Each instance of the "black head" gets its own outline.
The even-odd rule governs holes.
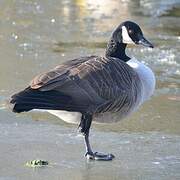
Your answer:
[[[130,21],[126,21],[124,22],[118,26],[118,28],[114,31],[113,35],[113,39],[119,42],[119,43],[130,44],[140,44],[147,47],[153,48],[153,46],[148,40],[147,41],[143,35],[141,28],[135,23]]]

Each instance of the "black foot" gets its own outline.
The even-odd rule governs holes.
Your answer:
[[[114,158],[116,157],[112,154],[105,154],[96,152],[94,153],[88,153],[88,151],[85,155],[88,160],[93,160],[106,161],[110,161]]]

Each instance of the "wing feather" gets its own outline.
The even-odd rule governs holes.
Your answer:
[[[42,91],[57,90],[66,94],[77,100],[79,104],[90,102],[98,112],[111,111],[118,111],[124,107],[123,111],[126,111],[126,107],[127,108],[136,102],[137,97],[132,97],[137,95],[136,89],[138,89],[138,82],[134,82],[138,79],[137,75],[130,66],[129,66],[124,62],[118,59],[114,58],[106,58],[95,56],[91,56],[89,57],[81,58],[73,60],[63,64],[56,67],[52,70],[38,76],[33,79],[30,85],[32,89],[38,89]]]

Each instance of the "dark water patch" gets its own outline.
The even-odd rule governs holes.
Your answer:
[[[169,16],[176,17],[180,17],[180,4],[178,5],[177,6],[172,8],[173,9],[167,10],[167,12],[163,15],[162,16],[162,17]]]
[[[61,50],[68,49],[66,48],[71,48],[82,47],[90,49],[103,48],[103,49],[106,48],[107,44],[107,42],[90,42],[86,41],[88,42],[84,42],[78,41],[80,42],[59,42],[55,44],[55,45],[57,49],[54,49],[55,52],[58,52],[58,49],[61,53]]]
[[[0,70],[1,74],[0,79],[0,160],[0,179],[48,179],[88,179],[107,180],[112,179],[135,180],[144,179],[159,180],[180,179],[179,147],[180,121],[179,111],[180,107],[180,66],[179,55],[180,49],[179,45],[180,37],[179,24],[179,0],[165,0],[161,1],[149,0],[121,0],[106,0],[102,1],[80,0],[73,1],[69,0],[35,1],[16,0],[12,1],[0,1],[0,49],[1,63]],[[127,48],[130,54],[153,69],[156,75],[157,84],[154,96],[130,117],[117,124],[99,125],[93,123],[91,135],[93,149],[116,154],[116,159],[109,163],[99,162],[87,162],[84,158],[84,150],[83,139],[76,136],[77,126],[66,124],[59,119],[47,113],[32,112],[21,114],[15,114],[4,108],[4,101],[8,96],[25,88],[34,76],[50,69],[72,58],[95,54],[99,55],[103,54],[112,31],[121,22],[127,19],[135,21],[140,24],[146,37],[156,45],[152,50],[139,46]],[[23,167],[26,161],[37,158],[46,159],[57,164],[57,166],[36,171]]]
[[[170,0],[172,1],[167,0],[161,1],[145,0],[140,0],[140,4],[141,10],[143,14],[143,15],[147,15],[155,17],[160,17],[167,14],[167,12],[171,12],[174,8],[175,7],[179,6],[180,4],[178,0]]]

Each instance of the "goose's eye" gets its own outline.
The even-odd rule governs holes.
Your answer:
[[[133,30],[131,29],[129,29],[128,32],[129,34],[133,34]]]

